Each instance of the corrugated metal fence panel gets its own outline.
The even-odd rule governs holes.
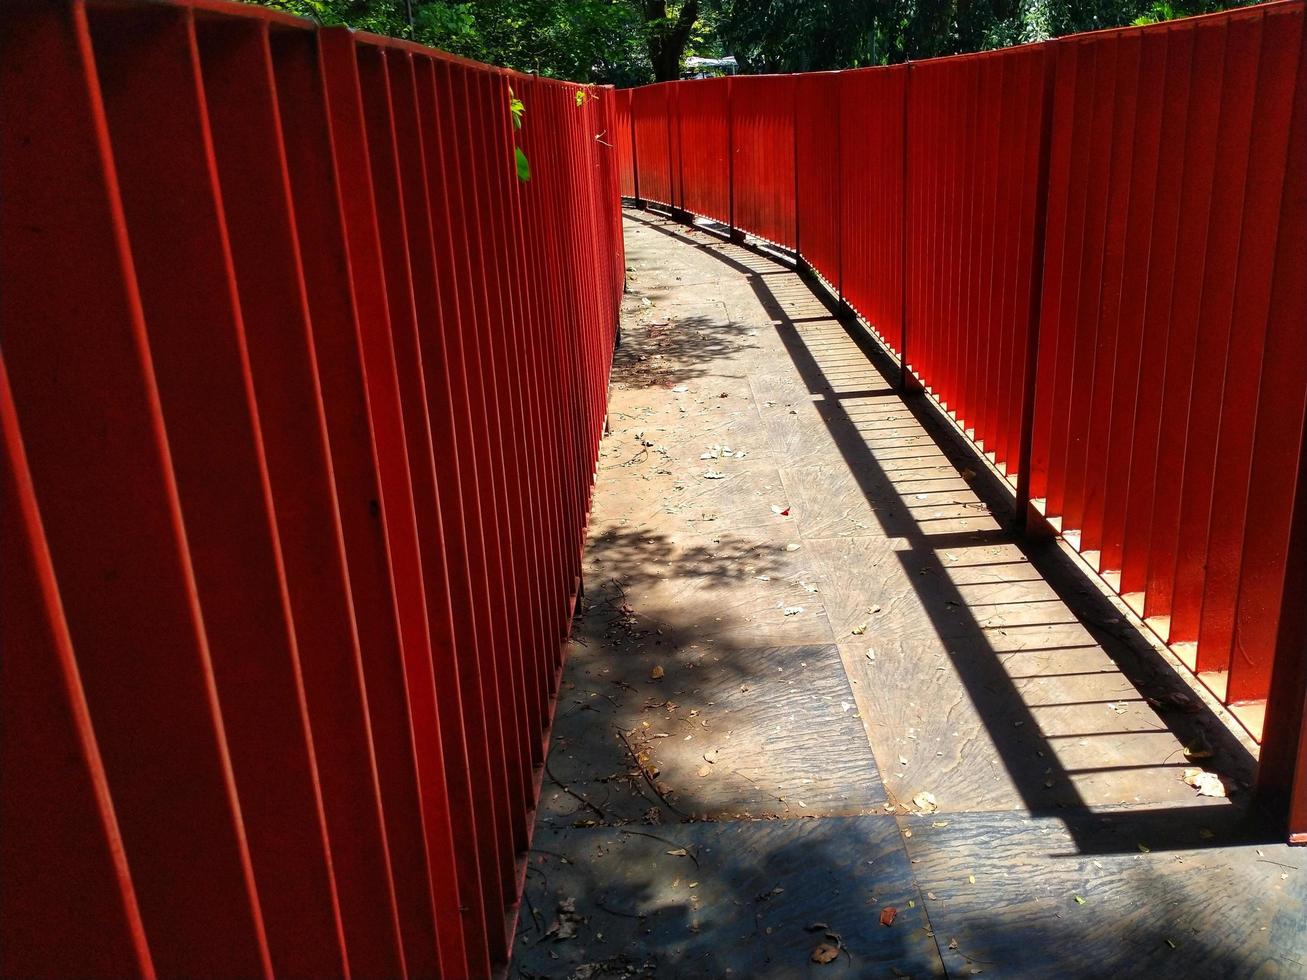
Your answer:
[[[1289,181],[1290,117],[1302,48],[1302,6],[1278,5],[1171,24],[1162,29],[1120,31],[1069,39],[1058,43],[1053,153],[1032,488],[1043,509],[1221,695],[1232,701],[1266,697],[1280,597],[1265,568],[1284,570],[1283,555],[1295,475],[1289,462],[1300,444],[1307,357],[1301,353],[1303,276],[1285,277],[1302,221],[1301,189]],[[1285,466],[1254,472],[1255,446],[1274,444],[1287,454]],[[1288,342],[1297,356],[1280,359],[1276,345]],[[1246,621],[1241,614],[1247,601],[1257,612]],[[1298,314],[1296,328],[1282,321]]]
[[[678,205],[685,210],[724,223],[729,222],[730,214],[728,155],[728,80],[723,78],[683,82],[677,86],[679,120],[681,196]]]
[[[632,90],[632,110],[634,126],[636,180],[640,197],[674,207],[673,171],[674,167],[672,135],[675,127],[674,105],[671,96],[673,86],[670,82],[642,87]]]
[[[636,197],[635,174],[635,151],[634,142],[635,134],[632,110],[633,92],[628,89],[614,91],[611,96],[614,108],[614,117],[613,124],[609,131],[608,141],[616,148],[616,155],[620,192],[623,197],[632,198]]]
[[[1032,46],[912,65],[909,96],[907,261],[908,265],[908,363],[911,371],[1011,480],[1016,470],[1033,283],[1034,217],[1039,187],[1038,165],[1047,47]]]
[[[5,580],[5,644],[21,641],[31,658],[4,658],[4,832],[0,969],[5,975],[159,973],[171,975],[487,975],[504,962],[577,577],[622,278],[614,93],[519,76],[397,42],[328,29],[254,7],[221,4],[17,3],[0,10],[0,89],[7,107],[0,172],[0,352],[7,488],[3,500],[4,552],[24,559]],[[534,175],[523,185],[514,174],[514,141],[525,149]],[[510,122],[509,88],[528,108],[521,133]],[[42,765],[54,753],[76,765]]]
[[[840,145],[843,132],[840,115],[840,72],[802,74],[796,81],[795,134],[796,196],[796,220],[799,231],[798,248],[805,262],[838,292],[840,281]]]
[[[734,223],[737,228],[786,248],[792,248],[796,245],[795,154],[794,132],[796,76],[742,76],[731,79],[731,138],[734,203]]]
[[[901,352],[902,338],[904,231],[904,113],[908,68],[866,69],[838,73],[840,139],[837,160],[841,218],[840,223],[841,286],[844,299],[895,353]]]

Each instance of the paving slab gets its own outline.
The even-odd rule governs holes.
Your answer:
[[[894,819],[884,815],[853,818],[680,825],[654,828],[592,828],[540,832],[528,871],[525,908],[519,922],[514,967],[520,977],[790,978],[795,977],[934,977],[945,975]],[[813,951],[822,944],[838,951],[831,963],[813,964]],[[882,910],[895,909],[892,925],[881,925]]]
[[[1013,814],[969,814],[907,818],[903,822],[913,835],[905,841],[950,976],[1027,977],[1139,977],[1196,978],[1301,977],[1307,975],[1307,876],[1301,851],[1250,839],[1228,808],[1204,812],[1198,819],[1161,821],[1127,811],[1062,819],[1032,819]]]
[[[722,644],[672,645],[660,650],[625,654],[618,663],[604,656],[579,656],[560,698],[540,815],[548,826],[601,823],[788,818],[881,811],[886,797],[858,717],[855,701],[834,645],[735,649]]]

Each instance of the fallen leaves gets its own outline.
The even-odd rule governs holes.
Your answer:
[[[661,665],[655,665],[650,672],[651,679],[656,680],[662,679],[665,675],[665,668]]]
[[[559,941],[574,938],[577,933],[578,927],[586,921],[583,916],[576,912],[576,899],[568,898],[558,902],[555,921],[545,935]]]
[[[746,455],[746,450],[737,450],[727,445],[713,444],[703,453],[698,457],[702,460],[732,458],[743,459]]]
[[[1184,747],[1183,753],[1188,760],[1193,761],[1210,758],[1215,754],[1205,735],[1201,732]]]
[[[1164,693],[1156,697],[1147,698],[1149,704],[1160,712],[1177,711],[1185,713],[1196,713],[1203,710],[1203,705],[1196,698],[1185,692],[1175,691]]]
[[[935,797],[930,792],[922,791],[912,798],[912,802],[921,812],[932,813],[938,809],[938,805]]]
[[[810,959],[813,963],[825,965],[832,962],[838,958],[840,950],[837,946],[827,943],[822,943],[813,948]]]
[[[1227,790],[1219,775],[1199,768],[1186,768],[1181,777],[1185,783],[1197,790],[1199,796],[1222,798],[1227,797]]]
[[[891,926],[894,922],[897,916],[898,912],[897,908],[893,906],[887,906],[881,910],[879,918],[880,924],[887,927]]]

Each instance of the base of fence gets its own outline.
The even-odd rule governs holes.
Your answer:
[[[921,382],[906,365],[900,362],[900,369],[899,390],[901,395],[915,397],[925,394],[925,389]]]

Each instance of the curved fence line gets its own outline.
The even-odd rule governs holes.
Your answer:
[[[0,5],[0,410],[4,447],[1,699],[0,972],[6,976],[489,976],[507,963],[561,661],[572,618],[623,275],[613,91],[529,77],[239,4],[17,0]],[[510,99],[526,110],[515,129]],[[520,149],[531,179],[516,175]]]
[[[706,217],[792,251],[903,365],[905,384],[924,388],[1012,486],[1020,519],[1059,532],[1264,744],[1260,779],[1271,796],[1299,786],[1295,829],[1307,834],[1307,758],[1301,737],[1307,654],[1304,555],[1290,544],[1304,535],[1303,438],[1307,393],[1307,102],[1302,3],[1294,0],[1138,28],[1106,31],[1004,50],[894,66],[825,73],[685,81],[622,92],[624,194]]]

